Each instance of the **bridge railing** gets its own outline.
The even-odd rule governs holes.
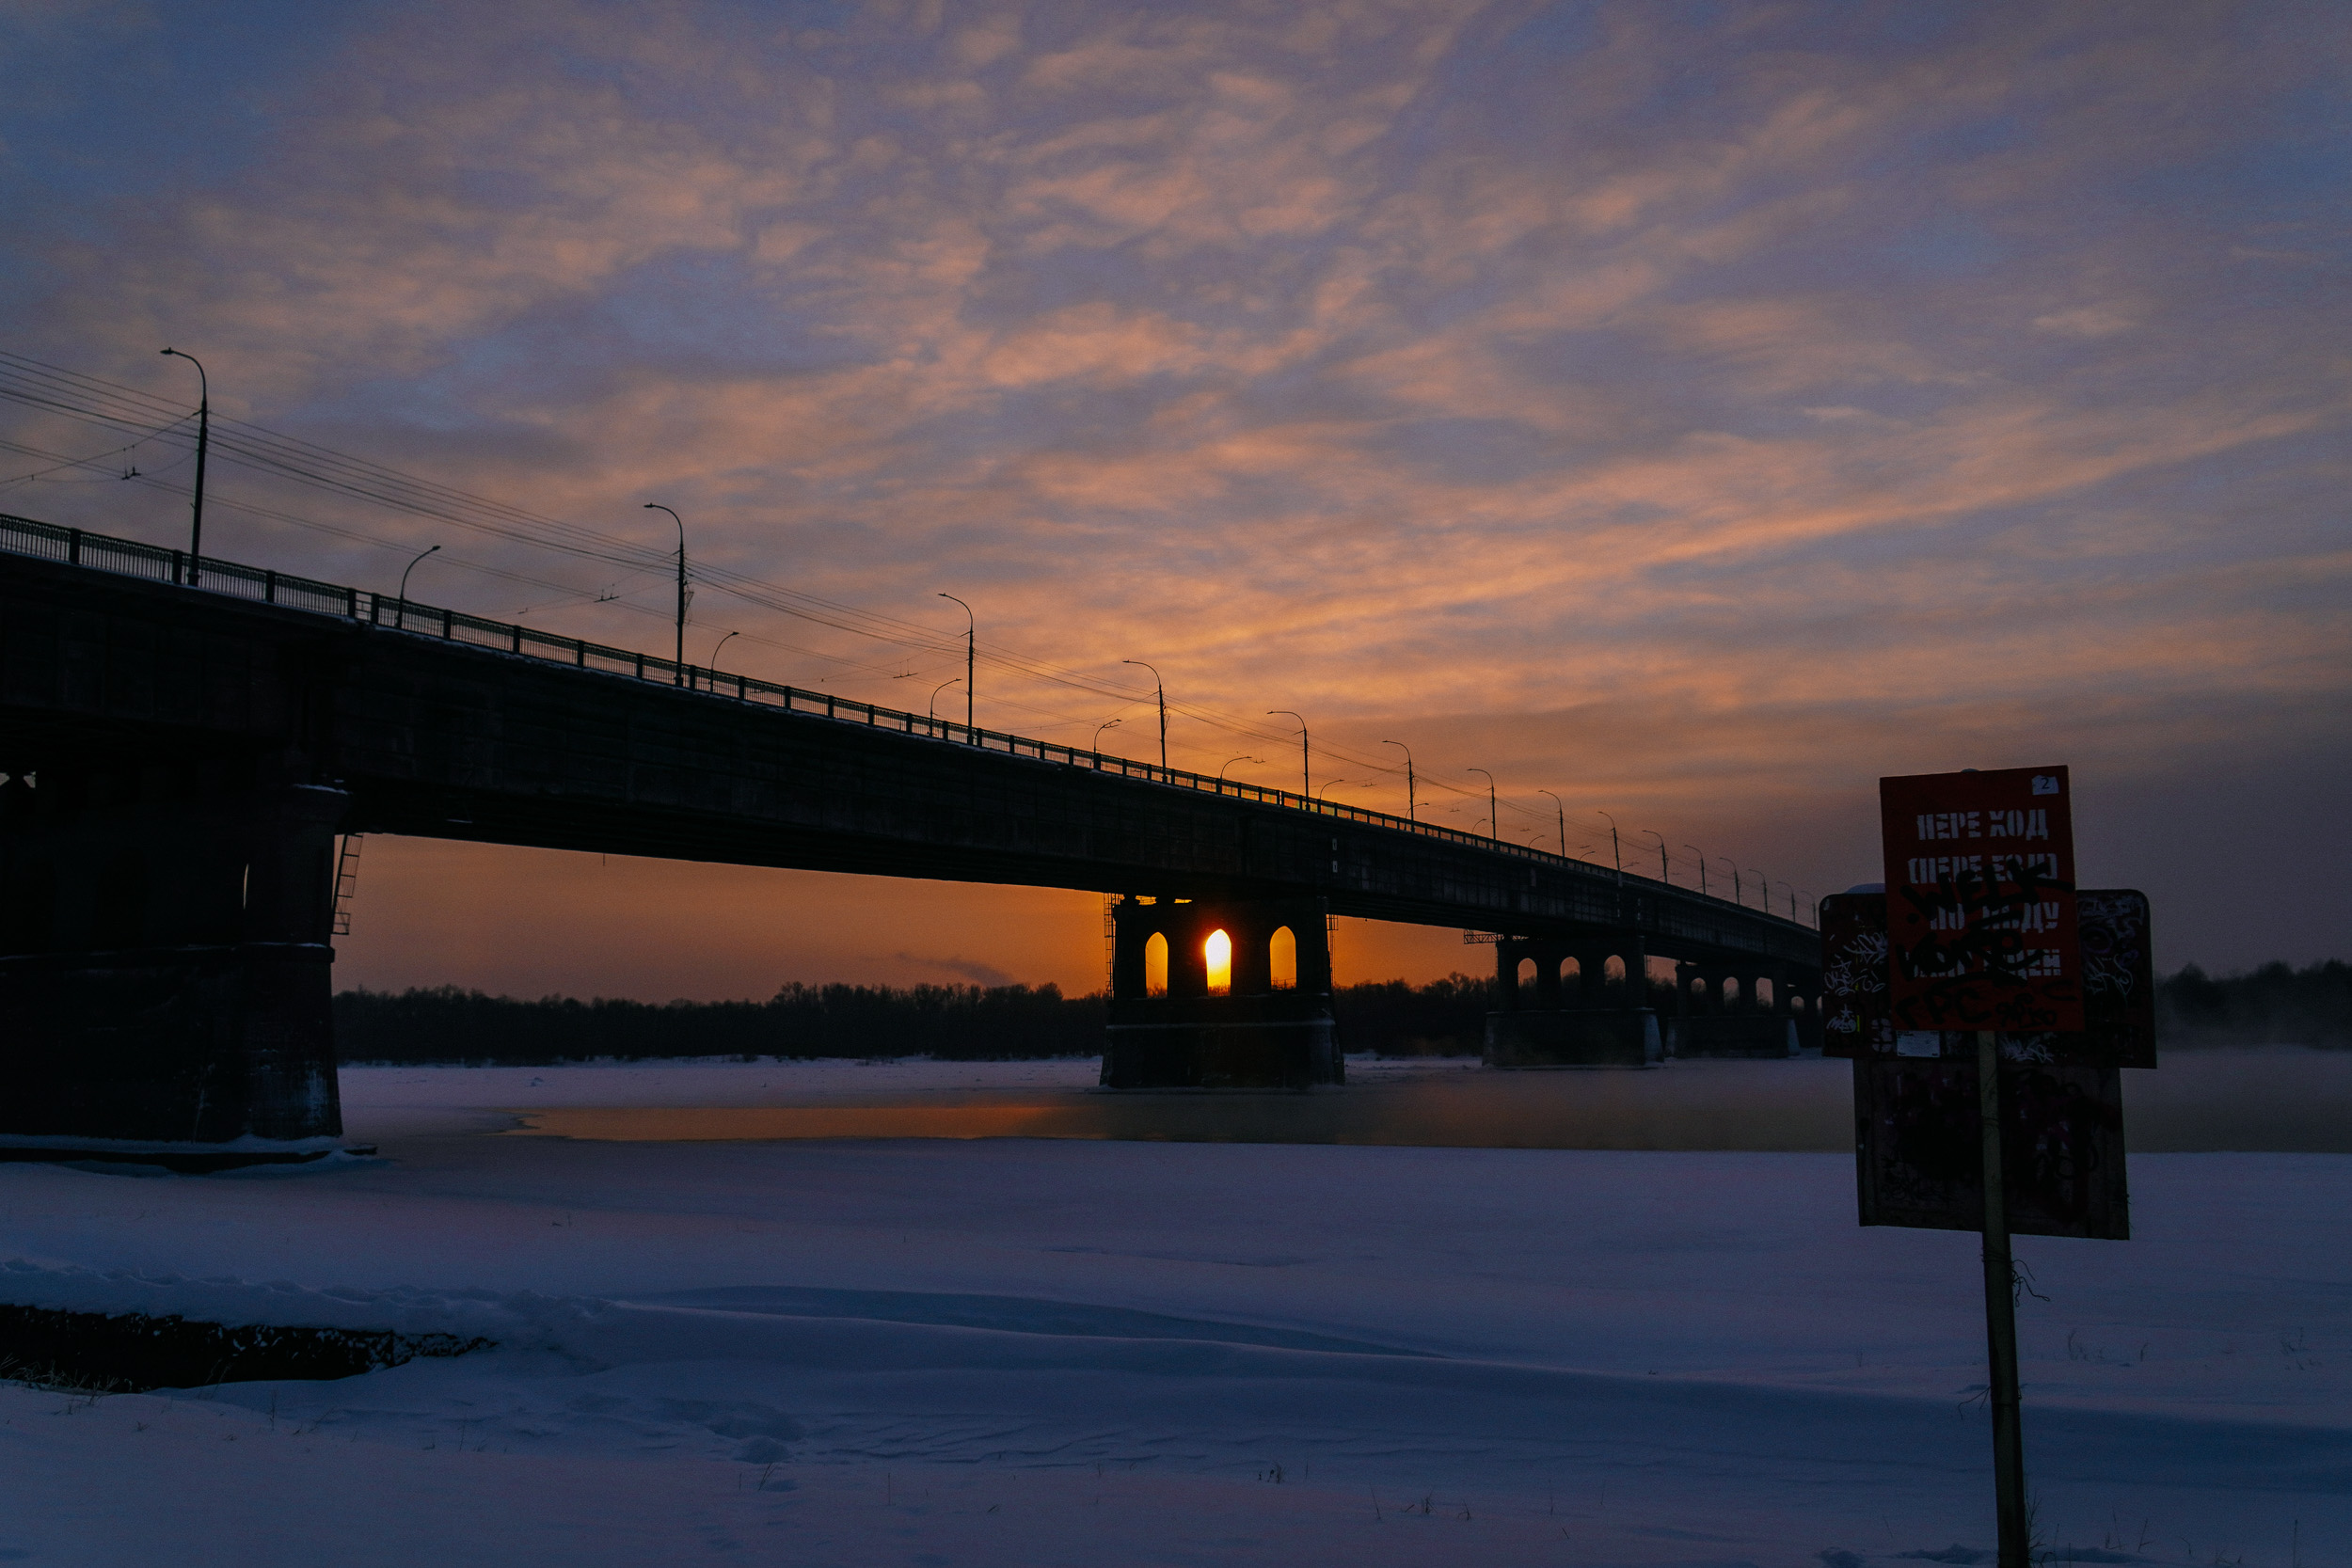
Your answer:
[[[371,626],[683,689],[714,697],[1159,784],[1474,847],[1538,864],[1569,867],[1589,876],[1604,868],[1527,846],[1274,787],[1205,775],[726,673],[366,591],[171,549],[0,514],[0,550],[357,621]],[[1717,905],[1731,902],[1631,871],[1611,871],[1620,880],[1667,890],[1679,898]],[[1794,927],[1802,923],[1740,905],[1735,908]]]

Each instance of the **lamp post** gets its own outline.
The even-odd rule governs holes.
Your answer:
[[[1094,734],[1089,750],[1100,758],[1100,742],[1103,732],[1110,728],[1120,726],[1124,721],[1118,717],[1099,724]]]
[[[1408,820],[1417,820],[1416,793],[1416,784],[1413,757],[1409,748],[1403,743],[1388,739],[1381,744],[1397,746],[1406,752],[1407,768],[1408,808]]]
[[[198,582],[200,555],[201,524],[209,436],[209,385],[204,368],[195,356],[170,347],[160,350],[162,356],[183,357],[197,367],[199,374],[199,423],[191,515],[191,537],[186,581],[191,587]]]
[[[1496,800],[1494,778],[1489,771],[1479,768],[1470,768],[1467,771],[1481,774],[1487,778],[1489,789],[1489,841],[1499,840],[1499,816]]]
[[[1693,845],[1686,843],[1683,847],[1691,847],[1697,858],[1702,896],[1708,896],[1707,882],[1707,858],[1703,850]]]
[[[967,673],[964,681],[967,696],[967,732],[974,731],[974,710],[976,662],[976,618],[968,604],[952,594],[941,593],[936,595],[947,599],[965,609],[967,613]]]
[[[1560,797],[1546,788],[1537,791],[1550,797],[1555,800],[1555,808],[1562,857],[1566,859],[1569,854],[1565,840],[1565,808]]]
[[[676,639],[675,661],[676,668],[676,684],[685,685],[685,666],[683,655],[683,638],[688,604],[687,549],[682,520],[673,509],[660,503],[644,503],[644,509],[663,511],[672,516],[678,529],[678,539],[676,587]]]
[[[961,678],[943,683],[934,689],[930,701],[930,719],[936,724],[936,699],[938,694],[948,688],[961,683]]]
[[[1351,784],[1351,781],[1343,779],[1330,780],[1317,791],[1316,799],[1327,800],[1327,791],[1334,787],[1338,787]]]
[[[1596,808],[1598,815],[1602,816],[1610,821],[1612,831],[1613,861],[1617,877],[1621,883],[1623,871],[1619,832],[1613,815]]]
[[[1154,666],[1145,661],[1131,659],[1126,659],[1121,662],[1146,668],[1154,675],[1158,705],[1160,757],[1160,763],[1164,772],[1168,768],[1167,746],[1167,714],[1164,680]]]
[[[442,547],[437,543],[418,553],[404,570],[397,599],[397,629],[405,629],[406,600],[405,592],[409,575],[417,564],[431,554],[438,551]]]
[[[1298,721],[1302,746],[1302,793],[1312,794],[1311,784],[1311,755],[1309,750],[1310,740],[1307,721],[1294,710],[1267,710],[1268,716],[1289,716]]]
[[[1735,905],[1744,906],[1741,892],[1741,871],[1738,863],[1727,857],[1717,857],[1722,863],[1731,866],[1734,872],[1735,891]]]
[[[711,690],[715,693],[717,689],[718,670],[717,666],[720,650],[723,648],[724,643],[739,633],[735,630],[729,630],[723,635],[714,645],[712,656],[707,673],[710,674],[712,680]]]
[[[1643,830],[1644,834],[1657,839],[1661,854],[1661,882],[1671,885],[1669,870],[1668,847],[1663,838],[1653,830]]]
[[[1217,777],[1220,784],[1224,782],[1226,770],[1235,761],[1247,761],[1256,764],[1263,764],[1264,759],[1244,754],[1235,754],[1220,766]]]

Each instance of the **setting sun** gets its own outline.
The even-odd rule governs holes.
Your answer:
[[[1220,929],[1213,932],[1207,939],[1204,946],[1207,973],[1207,989],[1213,994],[1229,993],[1231,989],[1232,942],[1227,933]]]

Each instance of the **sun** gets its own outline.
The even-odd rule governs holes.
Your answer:
[[[1213,994],[1231,992],[1232,942],[1225,930],[1219,929],[1211,933],[1204,944],[1207,974],[1207,989]]]

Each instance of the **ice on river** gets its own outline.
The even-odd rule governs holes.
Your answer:
[[[1851,1568],[1972,1560],[1991,1540],[1979,1282],[1970,1237],[1855,1227],[1851,1161],[1836,1154],[998,1139],[601,1142],[506,1132],[532,1105],[721,1105],[1075,1088],[1090,1064],[751,1064],[625,1069],[350,1069],[343,1080],[352,1135],[380,1142],[382,1159],[211,1177],[139,1177],[27,1164],[0,1168],[0,1301],[490,1336],[499,1350],[342,1380],[99,1398],[0,1387],[0,1562],[644,1564],[708,1559],[818,1564],[1747,1562]],[[2336,1154],[2135,1154],[2133,1243],[2021,1239],[2028,1455],[2044,1544],[2088,1561],[2352,1563],[2352,1157]]]

